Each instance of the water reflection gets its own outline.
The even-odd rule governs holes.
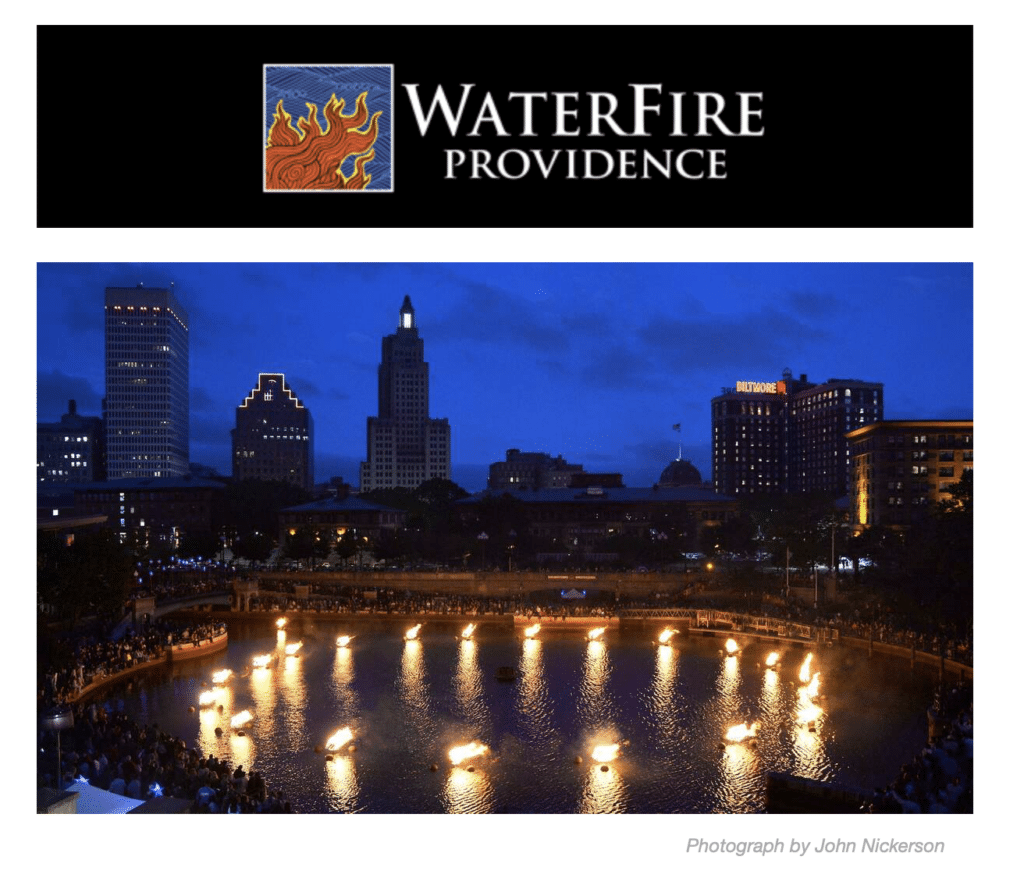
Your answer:
[[[792,770],[793,775],[811,778],[825,778],[829,775],[830,764],[822,735],[825,719],[824,712],[810,696],[806,686],[802,686],[798,689],[794,715],[791,720],[793,757]],[[808,727],[808,722],[814,722],[814,732]]]
[[[761,726],[758,736],[758,751],[764,767],[768,770],[785,770],[787,755],[783,737],[788,733],[789,721],[785,694],[779,673],[767,667],[762,674],[761,691],[758,709],[758,720]]]
[[[426,683],[422,644],[419,639],[404,641],[397,687],[399,699],[406,713],[407,720],[415,731],[418,742],[422,745],[426,736],[430,733],[433,724],[430,695]]]
[[[303,657],[299,655],[290,655],[285,658],[279,679],[277,714],[284,726],[289,742],[293,746],[298,746],[308,739],[308,729],[306,723],[307,695],[303,667]]]
[[[740,682],[739,661],[737,656],[725,656],[716,681],[716,690],[723,703],[723,711],[730,715],[734,715],[738,712],[739,700],[738,691]]]
[[[326,790],[331,810],[341,812],[353,812],[358,811],[359,786],[356,775],[355,760],[348,754],[338,754],[331,760],[325,762],[326,782]]]
[[[612,719],[611,701],[606,690],[611,670],[608,652],[605,642],[589,640],[585,648],[583,673],[580,681],[578,706],[581,725],[586,727],[609,725]]]
[[[556,737],[552,722],[551,703],[544,669],[542,643],[536,639],[529,638],[522,641],[522,650],[519,663],[519,677],[517,687],[515,704],[517,713],[524,723],[525,729],[530,738],[539,742],[549,740]]]
[[[651,684],[649,708],[660,740],[673,743],[680,735],[680,722],[676,686],[679,652],[671,646],[659,644],[656,648],[655,668]]]
[[[475,641],[467,640],[458,642],[458,659],[454,679],[454,694],[456,714],[474,725],[481,730],[485,728],[487,721],[487,709],[484,697],[482,675],[477,658],[477,645]]]
[[[354,677],[354,664],[352,650],[348,647],[340,647],[336,650],[332,681],[336,702],[336,708],[340,716],[346,720],[355,716],[359,708],[359,701],[357,693],[353,687]]]
[[[487,813],[493,810],[493,790],[486,772],[475,766],[473,771],[457,766],[450,769],[445,785],[442,799],[446,813]]]
[[[759,806],[763,780],[762,768],[757,749],[748,743],[736,744],[729,743],[720,756],[720,766],[721,776],[716,794],[716,801],[715,811],[732,813],[755,811]]]
[[[214,732],[219,727],[224,731],[229,730],[230,711],[234,708],[234,691],[228,684],[213,688],[215,700],[213,706],[201,708],[199,712],[199,724],[198,745],[204,755],[212,754],[216,756],[221,754],[221,740]],[[223,714],[218,708],[223,707]]]
[[[603,771],[601,765],[595,763],[589,766],[580,801],[577,811],[581,813],[603,814],[614,813],[624,813],[627,809],[626,792],[623,780],[615,765],[604,766],[609,770]]]
[[[801,700],[794,682],[806,650],[787,649],[782,674],[765,668],[763,659],[774,643],[729,660],[719,653],[720,642],[692,637],[674,648],[654,646],[650,636],[613,635],[608,643],[589,643],[580,635],[545,635],[540,641],[525,641],[522,635],[481,635],[469,644],[435,633],[418,642],[402,642],[400,627],[375,633],[350,650],[311,642],[301,660],[288,662],[280,655],[267,671],[247,672],[252,655],[274,651],[273,624],[239,638],[235,634],[220,666],[232,666],[237,674],[218,699],[225,706],[190,711],[214,668],[207,662],[184,662],[117,690],[130,716],[181,736],[191,745],[250,772],[254,766],[301,811],[399,813],[508,810],[517,813],[762,811],[765,799],[763,773],[773,770],[869,787],[920,749],[919,719],[933,688],[920,673],[865,660],[861,672],[830,675],[827,657],[821,668],[828,696],[818,702],[825,711],[814,734],[797,724]],[[354,729],[360,749],[330,762],[311,749],[346,724]],[[475,738],[491,745],[494,755],[454,771],[446,760],[449,747]],[[760,719],[758,746],[722,746],[726,727]],[[604,772],[589,757],[595,743],[623,743],[622,755]],[[227,725],[231,715],[247,708],[255,715],[241,739]],[[513,684],[496,683],[492,674],[496,664],[514,664],[521,675]],[[301,701],[305,728],[287,728],[282,711]],[[461,717],[486,702],[486,725]],[[857,690],[855,675],[876,694]]]

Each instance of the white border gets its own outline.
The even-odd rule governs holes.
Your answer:
[[[942,881],[974,879],[982,862],[998,870],[1016,868],[1016,740],[996,744],[993,723],[1006,710],[1012,726],[1018,722],[1020,665],[1012,659],[1013,643],[1000,642],[996,626],[1020,624],[1019,564],[1009,559],[1018,548],[1015,486],[995,487],[979,475],[983,518],[978,524],[976,564],[979,734],[980,744],[975,815],[944,818],[710,818],[668,817],[522,819],[364,818],[348,819],[218,819],[225,840],[204,856],[208,827],[183,818],[145,825],[98,819],[59,823],[32,816],[25,806],[35,774],[20,762],[33,752],[21,699],[4,736],[11,773],[7,792],[20,821],[9,830],[12,865],[45,857],[88,882],[138,872],[157,882],[258,863],[263,880],[293,879],[297,871],[376,882],[402,876],[431,881],[439,875],[491,884],[595,878],[612,884],[742,875],[745,879],[812,878],[841,884],[876,877],[942,877]],[[701,5],[634,2],[625,8],[525,0],[512,7],[459,3],[416,5],[397,0],[383,8],[308,1],[288,10],[290,24],[340,23],[371,37],[375,22],[417,23],[672,24],[973,24],[975,28],[975,228],[971,230],[506,230],[393,230],[383,243],[361,242],[361,261],[529,260],[734,261],[968,261],[975,266],[977,448],[993,466],[1016,457],[1016,383],[1019,345],[1021,128],[1016,91],[1021,78],[1019,36],[1007,3],[867,1],[853,5],[803,2],[723,2]],[[35,322],[35,261],[106,260],[317,260],[332,251],[334,230],[244,231],[227,240],[220,230],[35,230],[35,86],[8,104],[8,125],[22,136],[5,142],[9,173],[6,201],[10,318],[3,338],[9,358],[35,359],[23,330]],[[211,1],[147,7],[121,2],[55,3],[18,7],[1,34],[7,83],[21,83],[36,64],[34,23],[274,23],[274,7],[225,8]],[[791,858],[704,858],[679,853],[688,835],[743,838],[848,836],[897,833],[947,840],[945,856],[866,858],[857,854],[814,865]],[[15,624],[31,624],[32,563],[14,566]],[[5,449],[10,464],[31,464],[30,439],[23,433]],[[33,497],[19,477],[9,518],[24,522],[24,503]],[[31,421],[29,397],[15,401],[17,428]],[[22,524],[8,550],[31,548],[32,535]],[[941,147],[944,121],[935,120],[935,142]],[[935,347],[956,346],[954,331]],[[63,850],[45,852],[63,834]],[[163,862],[168,850],[185,864]]]

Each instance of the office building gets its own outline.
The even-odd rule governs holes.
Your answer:
[[[781,380],[766,382],[740,381],[711,400],[714,490],[728,495],[787,492],[822,492],[839,497],[847,494],[850,460],[847,432],[883,418],[883,384],[850,379],[831,379],[823,383],[808,382],[806,374],[797,379],[786,369]]]
[[[951,498],[950,488],[973,470],[973,420],[897,420],[876,422],[850,432],[847,437],[851,450],[850,491],[850,521],[855,533],[876,525],[904,529],[923,519],[935,504]]]
[[[505,461],[492,463],[489,468],[487,488],[491,490],[537,490],[545,488],[567,488],[574,475],[583,473],[583,466],[579,464],[570,464],[560,455],[554,458],[548,454],[539,452],[523,452],[518,449],[508,449]]]
[[[184,476],[189,470],[189,341],[188,318],[172,289],[140,287],[134,288],[107,288],[105,295],[105,361],[106,395],[104,402],[104,419],[106,430],[107,475],[110,479]]]
[[[399,312],[399,323],[396,333],[383,337],[381,362],[378,371],[378,416],[367,418],[367,458],[360,468],[360,488],[362,492],[382,488],[415,488],[429,479],[450,479],[450,429],[448,420],[429,418],[429,365],[424,359],[424,344],[419,335],[410,298],[406,294]]]
[[[141,552],[152,545],[176,549],[184,538],[191,534],[207,535],[218,530],[214,517],[225,484],[211,480],[188,476],[134,479],[127,478],[77,486],[75,490],[75,505],[78,513],[85,515],[103,515],[108,519],[104,526],[114,531],[122,542]]]
[[[236,409],[236,427],[231,431],[232,447],[232,475],[234,480],[284,481],[310,491],[313,487],[313,420],[310,413],[280,373],[260,373],[256,385]]]
[[[70,400],[67,413],[63,415],[59,422],[37,424],[37,482],[41,485],[93,482],[106,479],[105,446],[103,423],[101,417],[88,417],[77,414],[76,400]]]

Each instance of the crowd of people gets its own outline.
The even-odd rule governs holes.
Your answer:
[[[929,739],[928,745],[908,763],[903,765],[897,778],[884,788],[878,788],[864,810],[869,813],[970,813],[973,809],[973,709],[972,690],[970,684],[954,685],[942,683],[937,690],[928,718],[939,726],[939,734]]]
[[[911,648],[970,665],[973,659],[972,632],[946,624],[936,626],[912,621],[909,616],[879,609],[868,611],[818,608],[799,599],[778,597],[748,599],[737,594],[704,597],[681,593],[612,598],[606,593],[596,600],[539,600],[520,595],[482,597],[454,594],[417,593],[381,588],[371,591],[332,585],[317,586],[315,595],[296,599],[289,581],[261,584],[261,594],[249,598],[249,612],[359,615],[453,615],[471,617],[502,615],[549,617],[614,617],[643,611],[705,608],[731,612],[736,626],[753,628],[757,618],[770,618],[830,631],[829,636],[851,636]]]
[[[139,631],[130,630],[120,639],[107,638],[102,635],[82,636],[64,640],[54,657],[68,662],[60,667],[52,660],[51,665],[41,676],[39,691],[39,703],[50,705],[74,701],[94,682],[165,655],[168,647],[188,643],[198,646],[204,640],[214,638],[227,630],[225,622],[199,622],[191,624],[160,620],[148,624]]]
[[[233,768],[231,762],[188,748],[185,742],[162,731],[157,724],[141,725],[122,713],[109,711],[106,706],[95,703],[74,708],[74,725],[61,733],[61,763],[63,784],[82,779],[91,785],[126,797],[145,800],[157,795],[189,800],[192,813],[292,813],[291,803],[281,791],[270,790],[261,773],[252,769],[247,774],[240,765]],[[39,733],[39,786],[56,786],[56,765],[47,763],[57,755],[55,732],[43,730]]]

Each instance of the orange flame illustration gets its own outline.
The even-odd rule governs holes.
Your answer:
[[[363,92],[357,99],[355,113],[345,116],[343,112],[345,101],[332,96],[323,109],[326,129],[319,124],[316,104],[307,103],[309,118],[300,117],[297,129],[291,125],[291,115],[284,110],[282,101],[278,102],[267,140],[266,155],[266,188],[295,190],[348,189],[366,189],[372,176],[365,172],[365,165],[375,157],[373,146],[377,138],[380,110],[374,114],[365,132],[358,131],[366,122],[369,115],[365,100],[367,93]],[[354,156],[355,168],[351,176],[345,177],[341,168],[346,159]]]

